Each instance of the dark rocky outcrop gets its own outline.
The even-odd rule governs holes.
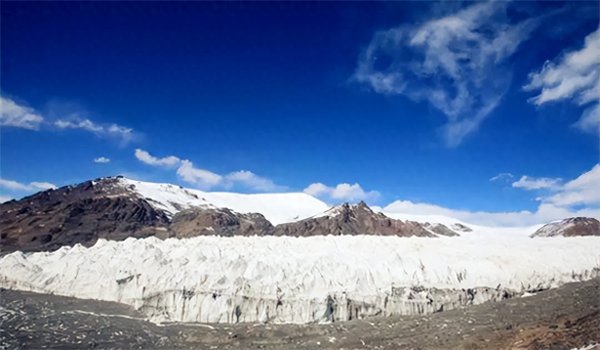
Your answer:
[[[358,235],[363,234],[393,236],[401,236],[406,237],[411,236],[434,237],[435,235],[430,230],[425,229],[423,225],[416,222],[396,220],[388,217],[381,213],[374,213],[363,201],[358,204],[354,205],[345,204],[332,208],[322,216],[310,218],[296,222],[278,225],[275,229],[275,235],[305,236],[324,235]]]
[[[549,237],[562,236],[566,237],[579,236],[600,236],[600,223],[597,219],[586,217],[575,217],[562,220],[562,221],[550,223],[545,225],[536,231],[531,237]]]
[[[133,192],[121,186],[117,186],[118,178],[107,178],[94,181],[87,181],[75,186],[68,186],[35,194],[17,201],[13,200],[0,205],[0,249],[3,254],[17,250],[26,251],[39,251],[54,250],[66,245],[81,243],[85,245],[92,245],[100,238],[120,240],[130,237],[144,237],[166,233],[169,221],[165,213],[155,209],[145,200],[136,196]]]
[[[243,214],[234,212],[225,208],[193,208],[178,213],[173,217],[169,234],[170,237],[184,238],[201,235],[212,235],[229,236],[240,235],[244,236],[261,235],[269,235],[273,233],[274,227],[262,214],[254,213]]]

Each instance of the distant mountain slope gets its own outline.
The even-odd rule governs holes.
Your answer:
[[[445,226],[440,224],[422,224],[417,222],[396,220],[388,217],[381,213],[375,213],[363,202],[353,205],[345,204],[334,207],[316,216],[296,222],[278,225],[275,230],[275,234],[281,236],[285,235],[294,236],[335,235],[358,235],[363,234],[393,236],[407,236],[435,237],[439,234],[449,236],[459,235]]]
[[[191,208],[178,213],[173,217],[169,232],[169,237],[183,238],[204,235],[235,236],[233,235],[250,236],[256,235],[261,236],[273,234],[274,227],[262,214],[252,213],[240,214],[225,208],[214,209],[198,208]]]
[[[542,227],[530,236],[533,237],[548,237],[563,236],[567,237],[576,236],[600,236],[600,223],[597,219],[585,217],[575,217],[562,220],[562,221],[550,223]]]
[[[62,246],[80,243],[91,246],[100,238],[112,240],[122,240],[128,237],[142,237],[156,236],[160,238],[172,237],[183,238],[201,235],[240,236],[262,236],[367,235],[417,236],[421,237],[454,236],[471,233],[498,235],[529,235],[539,228],[495,228],[472,225],[450,218],[375,212],[364,203],[345,204],[330,208],[324,202],[304,193],[248,194],[198,191],[174,185],[136,181],[120,177],[109,177],[39,193],[19,200],[0,204],[0,248],[2,254],[16,250],[27,251],[45,251],[58,249]],[[534,236],[575,235],[597,235],[599,223],[596,219],[582,218],[572,218],[559,223],[552,223],[539,230]]]
[[[327,204],[305,193],[275,193],[245,194],[225,192],[207,192],[185,188],[171,184],[155,183],[138,181],[122,178],[121,183],[131,189],[158,209],[162,209],[172,216],[182,210],[194,207],[207,205],[218,208],[227,208],[240,213],[260,213],[274,225],[304,219],[325,211],[329,208]]]

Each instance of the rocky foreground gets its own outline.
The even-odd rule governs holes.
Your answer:
[[[569,284],[530,296],[495,302],[424,316],[401,316],[327,324],[289,325],[236,324],[232,325],[183,324],[157,325],[143,320],[139,313],[121,304],[15,291],[0,290],[0,349],[38,348],[76,349],[91,348],[111,349],[130,348],[157,349],[411,349],[569,349],[577,348],[599,349],[590,345],[600,342],[600,278],[588,281]]]

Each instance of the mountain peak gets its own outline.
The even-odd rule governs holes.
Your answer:
[[[572,217],[560,221],[547,224],[538,229],[531,237],[548,237],[563,236],[567,237],[576,236],[600,236],[600,221],[594,218],[586,217]]]

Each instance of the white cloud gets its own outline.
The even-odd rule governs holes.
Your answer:
[[[218,185],[222,184],[223,178],[222,176],[207,170],[198,168],[195,168],[192,162],[188,160],[181,160],[181,166],[177,170],[177,174],[185,181],[193,184],[198,185],[204,188],[211,188]]]
[[[38,130],[41,124],[45,119],[33,109],[25,106],[20,105],[11,99],[0,96],[0,125],[4,126],[22,128],[32,130]]]
[[[512,187],[517,188],[528,190],[551,189],[557,188],[562,180],[563,179],[557,178],[544,178],[546,177],[537,178],[526,176],[522,176],[519,180],[512,183]]]
[[[93,159],[94,163],[99,163],[103,164],[111,162],[110,161],[110,159],[106,157],[102,156],[101,157],[95,158]]]
[[[580,106],[588,105],[581,117],[574,125],[582,130],[600,133],[600,28],[586,36],[583,48],[565,53],[552,61],[547,61],[539,72],[532,72],[529,76],[529,82],[523,88],[528,91],[539,91],[538,95],[533,97],[528,101],[539,106],[550,102],[568,99],[572,99]]]
[[[240,184],[248,188],[259,191],[277,191],[283,189],[284,187],[276,185],[272,180],[265,178],[259,176],[250,171],[242,170],[230,173],[225,176],[225,180],[232,184],[228,186],[233,186],[236,184]]]
[[[210,189],[218,187],[229,189],[235,186],[240,186],[250,190],[261,191],[277,191],[285,189],[285,187],[277,185],[270,179],[259,176],[251,171],[245,170],[235,171],[225,175],[221,175],[208,170],[195,167],[192,162],[186,159],[183,160],[175,156],[170,156],[159,158],[153,156],[147,151],[140,149],[135,149],[135,157],[139,160],[148,165],[165,167],[177,167],[177,174],[185,181],[205,189]]]
[[[473,211],[451,209],[428,203],[417,203],[403,200],[395,201],[382,209],[386,212],[423,215],[442,215],[462,220],[468,223],[497,226],[522,226],[545,223],[570,217],[581,216],[600,218],[600,170],[600,164],[596,164],[591,170],[584,173],[575,179],[562,184],[555,182],[549,194],[538,198],[540,203],[535,211],[495,212]]]
[[[417,101],[426,101],[446,115],[448,121],[441,131],[448,146],[456,146],[469,134],[477,130],[480,124],[497,105],[510,84],[511,72],[504,63],[540,22],[539,18],[528,19],[512,24],[507,15],[507,2],[485,2],[472,5],[454,14],[409,27],[403,26],[377,32],[359,60],[354,79],[371,87],[375,92],[390,95],[403,95]]]
[[[54,189],[57,187],[53,184],[48,182],[32,182],[28,184],[21,183],[13,180],[1,179],[0,177],[0,187],[15,191],[28,191],[41,190]]]
[[[513,178],[514,178],[514,175],[511,173],[500,173],[495,176],[489,179],[489,181],[493,182],[498,181],[508,181]]]
[[[103,136],[109,136],[119,138],[123,143],[127,143],[133,139],[134,135],[133,129],[115,124],[105,125],[101,125],[94,122],[89,119],[81,119],[76,117],[69,119],[59,119],[54,122],[54,126],[60,129],[79,129],[91,132]]]
[[[346,183],[340,183],[334,187],[330,187],[320,183],[313,183],[306,187],[302,192],[318,197],[325,197],[329,199],[336,200],[350,201],[350,202],[363,200],[367,201],[376,199],[380,194],[376,191],[366,191],[357,183],[352,184]]]
[[[179,165],[181,161],[178,157],[174,156],[170,156],[159,158],[153,156],[145,150],[140,149],[136,149],[134,154],[137,159],[146,164],[154,166],[173,167]]]
[[[544,199],[544,202],[554,205],[564,207],[581,206],[600,207],[600,164],[596,164],[590,171],[584,173],[575,179],[566,183],[555,193]]]

